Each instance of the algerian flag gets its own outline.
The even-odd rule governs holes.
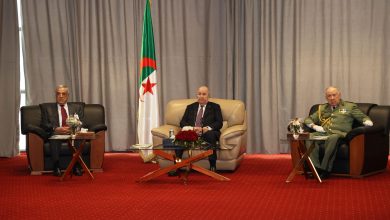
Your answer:
[[[139,90],[138,130],[138,138],[139,144],[148,144],[152,145],[152,140],[151,129],[159,126],[159,112],[157,92],[157,88],[156,63],[153,30],[151,13],[149,0],[147,0],[146,3],[144,15],[141,56]],[[140,151],[141,156],[145,162],[151,160],[154,156],[151,150]]]

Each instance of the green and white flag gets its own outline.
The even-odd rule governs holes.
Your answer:
[[[151,129],[159,126],[159,111],[157,91],[157,71],[155,52],[153,29],[150,5],[150,1],[146,0],[143,25],[141,57],[140,70],[139,91],[139,99],[138,122],[138,138],[139,144],[148,144],[152,145],[152,140]],[[151,160],[154,156],[150,150],[149,151],[141,151],[141,156],[145,162]]]

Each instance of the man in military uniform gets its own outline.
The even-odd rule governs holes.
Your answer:
[[[311,160],[319,173],[321,178],[327,179],[332,169],[337,150],[336,146],[339,138],[344,138],[349,131],[352,130],[352,126],[354,119],[366,126],[372,126],[373,124],[372,120],[360,110],[355,103],[344,101],[342,100],[340,91],[336,87],[330,86],[325,91],[325,97],[328,103],[319,105],[318,110],[304,120],[304,123],[317,132],[311,133],[311,136],[327,136],[327,140],[322,140],[314,141],[314,148],[310,155]],[[321,163],[319,157],[319,149],[320,145],[325,145],[325,151]],[[313,142],[313,141],[307,141],[305,146],[309,147]]]

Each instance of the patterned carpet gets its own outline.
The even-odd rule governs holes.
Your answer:
[[[390,219],[390,171],[362,179],[356,179],[333,177],[320,184],[314,180],[307,180],[301,175],[296,176],[292,183],[287,184],[285,181],[291,169],[290,155],[247,155],[238,170],[234,173],[226,172],[221,173],[232,180],[228,182],[220,182],[195,172],[190,174],[188,186],[176,177],[162,176],[154,180],[139,184],[136,179],[157,168],[156,164],[144,164],[138,155],[133,153],[106,153],[103,173],[94,173],[95,180],[90,180],[88,176],[74,177],[63,182],[52,175],[30,176],[26,167],[27,160],[25,155],[12,158],[0,158],[0,219],[167,219],[328,219]]]

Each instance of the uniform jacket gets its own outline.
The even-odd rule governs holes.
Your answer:
[[[352,128],[353,121],[356,120],[362,123],[366,120],[370,120],[370,118],[366,115],[358,108],[356,104],[351,102],[340,100],[340,104],[338,105],[336,109],[332,110],[330,105],[328,103],[319,105],[318,110],[311,115],[305,119],[304,124],[309,125],[312,123],[319,125],[323,127],[327,133],[334,134],[339,134],[345,137],[346,135]]]

